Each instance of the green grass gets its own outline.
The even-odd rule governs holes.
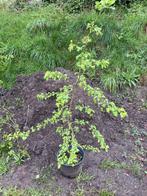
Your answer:
[[[114,193],[103,189],[101,190],[96,189],[91,187],[92,188],[87,191],[86,192],[86,188],[82,187],[80,187],[78,188],[73,192],[70,194],[73,196],[85,196],[89,195],[104,196],[115,196],[115,194]]]
[[[53,194],[51,194],[50,190],[42,189],[34,188],[30,188],[23,190],[25,189],[19,189],[15,187],[10,187],[6,189],[1,189],[1,193],[0,191],[1,194],[2,192],[3,196],[50,196]]]
[[[119,162],[114,160],[104,159],[99,166],[99,168],[104,170],[117,169],[124,169],[129,171],[135,176],[140,176],[141,174],[142,169],[140,164],[136,162],[134,162],[130,164],[128,164],[124,162]]]
[[[102,190],[99,192],[99,196],[114,196],[116,195],[112,192],[106,190]]]
[[[34,188],[30,188],[23,190],[25,189],[19,189],[15,187],[10,187],[6,189],[1,189],[0,192],[1,194],[2,192],[3,196],[53,196],[53,194],[50,190]],[[83,187],[78,189],[77,189],[73,192],[71,192],[71,195],[74,196],[82,196],[89,195],[106,196],[113,196],[116,195],[112,192],[106,190],[102,190],[98,191],[99,190],[92,189],[87,192],[85,191]],[[55,193],[55,195],[59,196],[60,195],[59,193]]]
[[[11,87],[18,75],[23,74],[27,75],[38,71],[44,71],[47,69],[53,69],[56,67],[63,67],[69,69],[74,70],[75,57],[75,53],[69,53],[68,48],[70,40],[78,41],[85,31],[87,22],[93,21],[102,28],[103,36],[93,46],[97,53],[98,58],[103,58],[110,59],[110,66],[107,70],[100,72],[100,81],[103,86],[111,91],[115,91],[120,88],[126,85],[133,87],[138,80],[140,74],[142,73],[146,66],[147,41],[147,37],[143,30],[147,20],[147,13],[146,11],[147,7],[139,3],[128,10],[120,8],[107,13],[99,14],[93,10],[82,12],[79,14],[69,14],[54,5],[18,12],[3,10],[0,13],[0,78],[3,82],[5,87]]]
[[[147,101],[144,101],[143,106],[143,108],[147,109]]]
[[[89,182],[94,179],[94,176],[87,173],[88,172],[83,172],[83,170],[79,175],[76,180],[77,180],[77,183],[82,183]]]
[[[6,173],[9,169],[9,165],[5,157],[3,156],[1,156],[0,159],[0,176]]]

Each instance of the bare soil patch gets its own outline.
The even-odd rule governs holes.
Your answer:
[[[93,104],[91,98],[87,97],[81,89],[78,89],[75,102],[80,98],[82,102],[91,105],[95,111],[95,116],[90,122],[96,124],[100,131],[103,133],[110,148],[108,153],[103,152],[99,153],[85,152],[86,155],[83,167],[83,173],[89,177],[85,177],[77,179],[69,179],[62,176],[57,169],[56,164],[56,155],[58,151],[58,146],[61,141],[57,134],[55,132],[55,127],[50,125],[45,129],[31,135],[27,141],[21,143],[28,151],[30,155],[30,160],[19,166],[15,166],[6,174],[0,177],[0,181],[1,187],[6,187],[15,186],[20,188],[37,187],[43,188],[50,187],[51,195],[76,195],[76,191],[84,189],[84,195],[98,195],[98,190],[105,189],[113,192],[119,196],[147,196],[147,177],[144,172],[147,166],[146,157],[146,152],[147,148],[146,144],[147,140],[147,109],[143,106],[143,102],[134,94],[136,94],[135,90],[130,92],[129,91],[121,93],[117,96],[113,96],[106,92],[105,94],[119,105],[124,107],[128,113],[128,117],[126,120],[116,119],[105,113],[101,113],[98,107]],[[49,99],[48,101],[42,102],[37,100],[36,95],[41,92],[53,91],[57,91],[66,83],[73,83],[75,77],[73,73],[63,69],[59,69],[64,73],[68,74],[69,78],[69,81],[56,81],[50,80],[46,82],[43,78],[43,73],[39,73],[29,76],[18,77],[15,87],[8,91],[1,90],[0,102],[1,106],[8,108],[14,116],[21,129],[22,130],[26,130],[37,123],[42,121],[45,118],[50,117],[53,111],[56,107],[54,98]],[[127,164],[131,168],[134,162],[140,164],[141,171],[138,173],[133,172],[133,169],[123,168],[119,168],[103,169],[98,166],[104,161],[102,160],[109,160]],[[97,145],[95,141],[92,140],[90,134],[86,128],[80,128],[82,129],[77,139],[83,144],[90,144]],[[140,133],[137,137],[133,135],[132,129],[134,128]],[[140,147],[136,141],[139,139],[143,148],[142,154]],[[87,118],[84,114],[80,114],[76,113],[75,116]],[[0,111],[0,115],[3,115],[3,111]],[[48,168],[49,172],[44,173]]]

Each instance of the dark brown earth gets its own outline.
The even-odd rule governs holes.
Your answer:
[[[50,188],[50,195],[78,195],[76,191],[83,190],[84,194],[88,196],[93,195],[98,195],[99,190],[104,189],[112,192],[119,196],[147,196],[147,175],[145,175],[147,164],[146,160],[147,140],[147,109],[145,103],[147,103],[146,96],[142,97],[147,87],[138,87],[132,91],[130,89],[115,96],[106,93],[107,97],[126,109],[128,113],[128,118],[124,120],[116,119],[105,113],[101,113],[98,107],[93,105],[91,98],[87,97],[81,89],[78,89],[75,98],[75,102],[79,100],[79,96],[82,102],[91,105],[95,111],[95,115],[91,122],[97,125],[98,129],[103,133],[110,148],[109,153],[103,152],[97,153],[89,152],[85,152],[85,158],[83,168],[83,175],[91,176],[86,180],[81,178],[73,179],[64,178],[57,169],[56,164],[56,155],[58,151],[58,146],[61,141],[57,134],[55,132],[55,126],[49,126],[45,129],[31,135],[27,141],[21,143],[28,151],[30,155],[30,160],[26,160],[26,162],[19,166],[15,166],[6,174],[0,177],[0,187],[10,187],[15,186],[20,188],[37,187],[44,189],[49,186]],[[55,108],[55,102],[54,98],[41,102],[36,99],[36,95],[41,92],[56,91],[60,89],[65,83],[72,83],[75,81],[75,77],[71,72],[61,69],[59,69],[70,77],[69,81],[44,81],[43,77],[43,73],[39,73],[29,76],[18,77],[14,88],[5,92],[1,90],[0,100],[1,108],[4,107],[8,109],[13,115],[19,125],[21,130],[26,130],[37,123],[50,116]],[[98,166],[103,162],[102,161],[107,159],[121,163],[125,163],[131,167],[132,163],[137,162],[140,166],[141,172],[136,174],[133,173],[131,169],[103,169]],[[81,128],[81,132],[78,136],[78,140],[83,144],[91,144],[96,145],[96,141],[94,141],[86,128]],[[132,130],[137,130],[137,136],[133,135]],[[82,117],[87,118],[82,114],[74,114]],[[2,115],[4,111],[0,110],[0,115]],[[136,141],[140,141],[139,145]],[[45,171],[49,169],[49,173]]]

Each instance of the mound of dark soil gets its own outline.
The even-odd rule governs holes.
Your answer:
[[[3,92],[1,90],[0,102],[1,106],[5,107],[13,114],[16,121],[19,125],[21,130],[24,131],[46,118],[51,116],[54,109],[56,109],[54,97],[42,102],[37,100],[36,95],[41,92],[48,92],[57,91],[66,84],[72,84],[75,80],[75,76],[72,72],[62,69],[60,69],[61,72],[66,73],[69,77],[69,81],[52,81],[54,80],[45,81],[43,78],[43,73],[38,73],[31,76],[24,76],[18,77],[15,87],[9,91]],[[106,94],[109,98],[117,103],[117,105],[122,106],[127,110],[129,117],[125,120],[117,119],[105,113],[101,113],[99,107],[93,104],[92,99],[85,94],[82,89],[79,88],[75,97],[75,103],[80,99],[82,103],[90,105],[95,111],[94,117],[89,122],[95,124],[100,131],[105,136],[106,140],[110,147],[110,154],[121,161],[125,158],[122,156],[123,146],[128,151],[133,152],[133,146],[131,137],[127,141],[124,139],[125,131],[129,129],[132,125],[140,129],[147,130],[147,109],[142,108],[140,100],[133,97],[131,98],[127,96],[121,95],[114,97],[107,93]],[[33,176],[37,174],[43,166],[45,167],[52,163],[55,163],[56,157],[58,150],[58,146],[61,141],[57,134],[55,132],[55,126],[50,125],[45,129],[39,131],[41,132],[34,133],[22,144],[26,147],[30,154],[31,159],[25,162],[25,164],[14,169],[14,171],[9,173],[2,179],[3,186],[12,184],[24,187],[31,185]],[[93,140],[89,131],[85,128],[81,128],[81,132],[78,136],[78,140],[83,144],[88,144],[97,145],[96,141]],[[111,150],[115,146],[121,146],[121,154],[118,147],[117,151],[118,156],[114,154]],[[105,157],[110,156],[102,152],[99,157],[98,163]],[[83,114],[76,113],[73,114],[79,118],[88,118]],[[92,157],[86,163],[88,168],[88,162],[95,158],[92,153],[87,156]],[[91,169],[95,167],[90,165]],[[2,115],[2,110],[0,114]]]

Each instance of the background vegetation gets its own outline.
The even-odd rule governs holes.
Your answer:
[[[98,26],[102,28],[103,35],[102,36],[93,47],[97,52],[97,56],[100,58],[110,59],[110,64],[109,69],[105,70],[98,74],[97,81],[100,82],[107,89],[114,92],[118,89],[123,88],[123,86],[134,86],[138,81],[141,74],[145,72],[147,60],[147,34],[145,31],[145,27],[147,23],[147,5],[144,3],[134,3],[130,8],[118,7],[114,10],[107,10],[102,13],[99,13],[93,9],[79,12],[81,13],[70,13],[55,4],[45,6],[31,7],[24,9],[20,9],[19,12],[13,9],[9,10],[1,9],[0,16],[0,79],[5,87],[12,87],[17,75],[24,74],[30,74],[37,71],[44,71],[48,69],[53,69],[60,66],[74,70],[75,53],[69,53],[68,48],[70,40],[78,41],[85,31],[87,22],[94,21]]]

